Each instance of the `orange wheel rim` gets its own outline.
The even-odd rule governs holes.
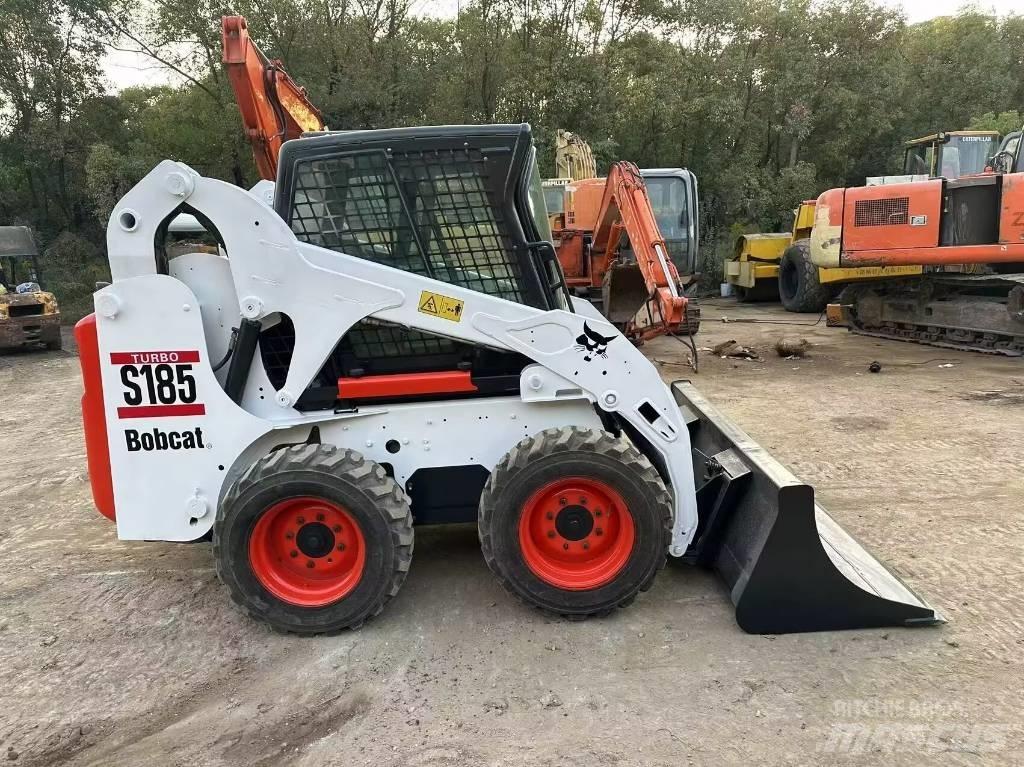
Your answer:
[[[592,478],[573,476],[552,482],[532,494],[524,506],[519,523],[519,542],[525,563],[534,575],[546,583],[567,590],[584,590],[597,588],[611,582],[626,565],[634,546],[635,530],[633,518],[622,496],[607,483]]]
[[[323,499],[314,497],[299,497],[278,502],[264,512],[253,529],[249,541],[249,561],[255,577],[275,597],[290,604],[306,607],[325,606],[344,598],[358,585],[365,567],[366,543],[359,525],[346,509]]]

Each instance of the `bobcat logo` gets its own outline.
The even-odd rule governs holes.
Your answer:
[[[593,331],[585,321],[584,323],[584,333],[578,336],[576,340],[576,350],[583,352],[585,361],[591,361],[594,357],[599,356],[603,358],[607,358],[606,350],[609,343],[617,336],[605,337]]]

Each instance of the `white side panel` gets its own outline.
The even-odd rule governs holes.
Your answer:
[[[512,396],[479,399],[413,403],[366,409],[327,420],[311,414],[307,421],[276,430],[255,443],[239,463],[240,470],[276,445],[304,442],[314,424],[319,427],[321,442],[350,448],[377,462],[392,465],[396,482],[403,486],[418,468],[479,465],[490,471],[507,452],[524,438],[548,429],[574,425],[583,428],[603,428],[593,406],[585,400],[527,403]]]
[[[150,275],[120,281],[96,293],[98,336],[118,534],[123,539],[194,540],[210,529],[224,478],[242,448],[272,429],[270,423],[246,413],[226,396],[213,374],[198,301],[186,285],[170,276]]]

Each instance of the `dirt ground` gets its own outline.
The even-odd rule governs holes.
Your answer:
[[[483,565],[474,528],[420,529],[409,580],[381,616],[359,631],[313,640],[278,635],[242,616],[214,575],[208,544],[118,543],[114,528],[91,507],[79,421],[80,374],[73,352],[0,355],[0,759],[15,765],[581,765],[1010,764],[1024,763],[1019,711],[1024,687],[1024,475],[1024,362],[858,337],[827,327],[719,322],[722,317],[813,323],[815,318],[717,300],[705,304],[701,348],[732,338],[759,351],[764,361],[721,359],[701,350],[699,374],[688,373],[683,345],[666,337],[644,347],[669,379],[689,376],[721,408],[803,479],[813,484],[826,509],[950,619],[944,627],[857,631],[771,637],[745,635],[736,625],[725,587],[710,573],[671,565],[633,606],[606,619],[575,623],[546,618],[505,594]],[[813,344],[806,359],[781,360],[770,347],[782,335],[804,337]]]

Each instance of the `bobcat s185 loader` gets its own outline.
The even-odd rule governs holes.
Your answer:
[[[95,312],[76,327],[85,383],[83,402],[89,469],[96,504],[125,540],[191,541],[211,536],[219,575],[242,608],[279,629],[309,634],[358,627],[396,595],[411,565],[415,524],[476,521],[486,563],[509,590],[536,607],[573,617],[606,614],[648,589],[668,556],[717,568],[729,585],[741,627],[765,633],[935,623],[938,615],[815,506],[812,488],[802,484],[714,409],[685,381],[666,386],[643,355],[584,301],[569,297],[550,241],[529,125],[488,125],[331,133],[289,141],[282,147],[273,209],[256,195],[165,160],[116,204],[107,228],[112,284],[95,293]],[[218,243],[171,258],[164,246],[169,222],[183,212],[194,215]]]

